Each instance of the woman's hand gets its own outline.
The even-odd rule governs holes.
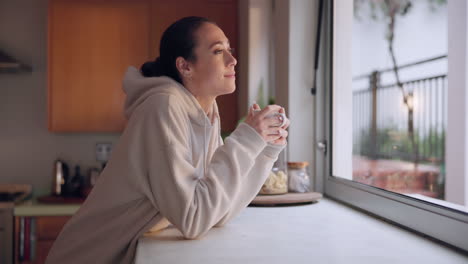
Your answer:
[[[290,123],[289,119],[284,116],[278,115],[274,115],[274,113],[281,113],[285,114],[285,110],[281,106],[275,105],[270,105],[261,110],[257,104],[254,104],[249,110],[249,112],[245,122],[257,131],[267,143],[282,145],[286,144],[286,139],[288,135],[287,129]],[[282,118],[285,118],[284,123]],[[275,117],[270,117],[273,115]],[[283,126],[279,125],[283,124]]]

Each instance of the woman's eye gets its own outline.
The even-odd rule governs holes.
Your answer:
[[[218,49],[214,51],[214,54],[222,54],[224,50],[225,49]],[[234,49],[233,48],[229,48],[225,50],[231,54],[235,53],[234,52]]]

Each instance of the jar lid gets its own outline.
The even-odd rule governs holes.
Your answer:
[[[294,169],[301,169],[307,167],[309,164],[309,162],[305,161],[301,162],[288,162],[288,167]]]

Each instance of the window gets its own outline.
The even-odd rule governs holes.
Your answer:
[[[325,169],[325,193],[329,196],[365,210],[464,250],[468,250],[468,118],[466,114],[468,107],[467,41],[468,29],[466,18],[468,7],[466,1],[355,0],[351,1],[325,1],[324,45],[324,61],[326,77],[323,81],[326,91],[326,138],[329,143]]]

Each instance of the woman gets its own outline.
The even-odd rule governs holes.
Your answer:
[[[247,117],[223,143],[220,136],[220,124],[217,105],[215,100],[217,96],[232,93],[235,89],[235,71],[236,59],[232,56],[228,40],[220,28],[205,18],[187,17],[176,22],[165,31],[161,39],[160,56],[156,61],[145,63],[140,71],[130,66],[125,76],[123,84],[126,94],[125,111],[128,123],[111,157],[93,190],[78,211],[65,226],[50,251],[46,263],[133,263],[138,240],[146,231],[158,231],[172,224],[189,240],[204,235],[212,226],[221,226],[244,209],[259,191],[279,153],[286,144],[288,120],[282,127],[278,126],[281,120],[267,117],[276,112],[285,112],[280,106],[269,106],[259,112],[258,104],[251,108]]]

